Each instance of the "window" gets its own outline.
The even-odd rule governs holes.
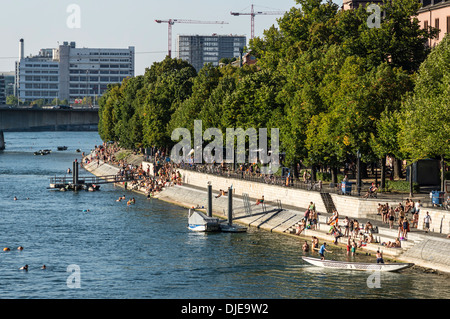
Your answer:
[[[435,28],[438,29],[437,39],[439,39],[440,30],[439,25],[439,18],[438,18],[436,19],[435,20]]]
[[[428,22],[426,19],[424,22],[424,29],[428,29]]]
[[[447,16],[447,34],[450,34],[450,16]]]

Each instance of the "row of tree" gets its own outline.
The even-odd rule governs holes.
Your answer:
[[[117,141],[125,147],[169,147],[178,141],[171,141],[171,133],[176,128],[181,127],[193,130],[194,120],[203,120],[203,130],[209,127],[220,128],[224,133],[226,128],[280,128],[281,151],[286,152],[285,165],[295,167],[300,162],[305,165],[329,167],[334,172],[347,161],[354,161],[359,153],[363,162],[369,163],[383,160],[388,155],[411,162],[430,157],[450,158],[450,52],[448,35],[433,49],[427,47],[428,40],[437,37],[438,30],[432,28],[422,29],[416,17],[420,2],[407,0],[386,1],[382,6],[383,17],[379,28],[371,28],[368,23],[371,13],[364,8],[343,11],[331,1],[309,0],[296,0],[297,5],[278,20],[278,25],[265,30],[263,37],[251,40],[249,49],[257,59],[257,65],[239,68],[230,66],[218,67],[207,65],[197,73],[188,62],[168,58],[147,68],[144,75],[124,80],[120,85],[111,86],[101,98],[99,132],[102,139]]]

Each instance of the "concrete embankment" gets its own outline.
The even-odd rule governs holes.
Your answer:
[[[158,199],[188,208],[193,207],[207,207],[207,182],[211,182],[213,186],[213,215],[222,218],[227,218],[228,202],[228,196],[217,197],[219,189],[226,189],[233,184],[233,222],[247,226],[296,237],[300,239],[310,241],[311,237],[315,236],[322,242],[332,243],[334,239],[329,233],[330,226],[327,225],[327,220],[330,215],[327,211],[319,192],[310,192],[303,190],[299,193],[288,193],[294,191],[282,187],[258,183],[242,184],[243,181],[183,170],[180,170],[183,181],[183,187],[179,185],[168,187],[154,197]],[[357,251],[372,254],[380,247],[386,257],[395,261],[412,262],[419,266],[446,273],[450,273],[450,239],[445,238],[443,234],[431,233],[427,234],[420,230],[414,230],[408,234],[408,241],[402,241],[402,248],[387,248],[381,243],[393,242],[398,234],[397,229],[391,229],[376,219],[375,215],[377,202],[364,200],[342,196],[338,196],[335,205],[341,215],[348,216],[355,214],[362,225],[369,220],[378,228],[378,232],[374,234],[377,243],[368,244]],[[302,232],[301,237],[294,234],[296,226],[302,219],[307,206],[312,200],[315,204],[319,215],[319,223],[316,230],[307,229]],[[94,162],[83,167],[96,176],[118,174],[119,168],[107,164]],[[338,238],[337,246],[345,247],[347,243],[347,237]],[[266,200],[264,205],[256,205],[256,201],[261,195],[265,196]],[[442,211],[438,211],[441,217],[440,224],[442,230],[442,221],[448,218]],[[245,200],[247,194],[251,194],[249,202]],[[372,215],[367,213],[374,208]]]

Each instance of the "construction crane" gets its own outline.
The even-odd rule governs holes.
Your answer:
[[[179,23],[200,24],[228,24],[228,22],[220,21],[203,21],[193,20],[173,19],[169,19],[167,20],[155,20],[155,22],[160,23],[167,23],[168,25],[168,56],[171,57],[172,47],[172,27],[175,23]]]
[[[230,12],[230,14],[235,16],[246,15],[250,15],[251,17],[251,39],[253,39],[255,34],[254,28],[255,22],[254,24],[255,16],[258,15],[282,15],[286,12],[284,11],[254,11],[254,6],[252,3],[251,8],[251,12],[247,13],[237,12]]]

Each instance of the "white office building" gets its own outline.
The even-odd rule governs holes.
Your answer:
[[[108,84],[121,83],[126,77],[133,77],[135,73],[135,50],[132,46],[125,49],[99,48],[76,48],[75,42],[65,42],[56,49],[41,49],[37,56],[24,57],[23,52],[24,43],[22,39],[20,45],[20,61],[16,61],[16,94],[21,100],[29,102],[40,99],[44,99],[49,102],[56,98],[62,100],[66,99],[70,105],[89,97],[93,100],[99,97],[106,91]]]

